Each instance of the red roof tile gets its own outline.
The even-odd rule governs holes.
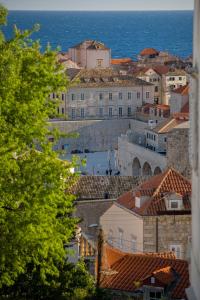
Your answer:
[[[181,112],[182,113],[188,113],[189,115],[189,102],[188,102],[182,107]]]
[[[173,93],[175,93],[183,95],[189,95],[189,84],[182,86],[174,90],[173,89]]]
[[[185,297],[185,290],[189,285],[189,279],[188,264],[186,261],[178,259],[160,257],[159,255],[152,256],[144,254],[123,254],[118,260],[114,260],[114,262],[109,263],[109,271],[111,272],[102,271],[101,278],[101,287],[104,288],[123,291],[132,292],[138,288],[137,284],[139,281],[141,287],[145,284],[146,286],[146,279],[152,275],[156,277],[161,284],[164,288],[172,279],[172,268],[178,273],[180,277],[179,281],[172,292],[172,297],[177,299],[181,299]],[[107,252],[112,251],[110,247],[107,248]],[[109,262],[109,258],[107,255],[107,261]]]
[[[183,196],[183,200],[184,210],[190,211],[191,207],[190,201],[188,195],[192,194],[191,193],[191,183],[184,177],[175,170],[171,168],[163,173],[152,177],[148,180],[143,183],[136,189],[128,192],[119,197],[116,203],[117,204],[126,208],[138,214],[143,215],[155,215],[162,211],[162,212],[167,210],[166,208],[164,196],[167,193],[172,193],[170,192],[178,193]],[[147,196],[147,198],[141,206],[140,208],[136,207],[135,198],[139,196],[143,197]]]
[[[140,56],[153,55],[158,55],[159,53],[160,52],[153,48],[146,48],[144,49],[140,52]]]
[[[130,63],[132,62],[132,59],[130,58],[115,58],[117,59],[112,59],[111,62],[112,65],[116,65]]]

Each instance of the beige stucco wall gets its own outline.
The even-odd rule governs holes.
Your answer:
[[[87,49],[86,58],[86,68],[89,69],[96,68],[98,67],[97,62],[98,59],[101,59],[102,61],[101,69],[102,68],[108,68],[110,67],[111,57],[111,51],[109,49],[103,50],[91,50]]]
[[[84,118],[110,118],[118,117],[119,113],[119,107],[122,107],[123,111],[123,116],[128,116],[128,107],[131,107],[131,113],[133,114],[136,110],[137,107],[141,106],[143,102],[153,103],[154,93],[154,86],[143,86],[111,87],[104,87],[88,88],[89,87],[80,88],[76,87],[70,88],[66,96],[65,104],[61,103],[62,107],[65,106],[65,114],[68,119],[72,119],[72,109],[75,109],[75,119],[80,119],[81,117],[80,112],[81,108],[84,108],[85,115]],[[112,107],[113,112],[113,116],[109,117],[109,107]],[[103,116],[101,116],[99,112],[99,108],[103,108]],[[146,92],[150,92],[150,97],[146,99]],[[112,100],[109,99],[109,93],[112,93]],[[119,93],[122,93],[122,99],[119,99]],[[131,99],[128,99],[128,93],[131,93]],[[81,100],[81,94],[84,94],[84,100]],[[138,100],[137,95],[138,91],[140,93],[140,97]],[[103,95],[103,100],[98,96],[101,94]],[[74,96],[75,100],[72,100],[72,93]]]
[[[113,236],[113,246],[122,250],[126,252],[131,252],[131,241],[134,236],[137,240],[137,244],[136,247],[138,252],[143,251],[143,222],[142,218],[121,207],[114,203],[100,218],[100,223],[107,239],[109,238],[109,234],[112,229]],[[121,249],[119,246],[119,230],[123,231],[123,246]]]

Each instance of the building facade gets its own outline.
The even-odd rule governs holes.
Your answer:
[[[107,241],[114,247],[127,252],[163,252],[172,251],[179,258],[186,259],[188,256],[188,241],[191,236],[191,207],[190,203],[191,183],[174,169],[169,169],[163,173],[153,177],[141,184],[137,187],[119,197],[117,201],[106,211],[100,219],[100,222],[107,237]]]
[[[102,43],[97,41],[91,40],[86,40],[77,45],[73,47],[69,48],[68,53],[70,59],[76,63],[79,67],[88,69],[97,68],[109,68],[111,63],[111,50]]]
[[[152,84],[136,78],[130,75],[124,75],[114,72],[110,69],[94,69],[90,70],[81,70],[72,81],[73,85],[68,91],[67,94],[63,94],[61,103],[59,109],[59,115],[65,117],[70,120],[97,119],[108,119],[132,117],[138,107],[142,106],[143,103],[154,103],[154,88]]]

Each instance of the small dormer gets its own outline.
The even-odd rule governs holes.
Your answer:
[[[181,194],[177,193],[170,193],[165,195],[165,201],[167,210],[182,210],[183,208],[183,198]]]
[[[144,203],[149,199],[149,196],[143,196],[138,193],[135,197],[135,207],[140,208],[141,208]]]

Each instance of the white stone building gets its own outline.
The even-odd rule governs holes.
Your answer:
[[[72,61],[76,62],[79,67],[88,69],[97,68],[109,68],[111,63],[111,50],[108,48],[102,43],[97,41],[91,40],[86,40],[77,45],[73,47],[69,48],[68,53],[69,57]]]
[[[138,107],[145,103],[154,103],[154,87],[152,84],[136,78],[131,75],[122,75],[108,68],[106,69],[98,69],[82,70],[72,79],[73,86],[68,90],[67,94],[63,94],[61,103],[59,109],[59,113],[70,120],[97,119],[108,119],[132,117]]]
[[[143,68],[137,73],[137,77],[141,79],[151,83],[154,84],[154,99],[155,103],[160,103],[168,105],[171,94],[173,90],[186,85],[187,81],[187,75],[185,71],[183,70],[175,69],[171,70],[169,67],[160,65],[158,66],[159,65],[156,66]]]

